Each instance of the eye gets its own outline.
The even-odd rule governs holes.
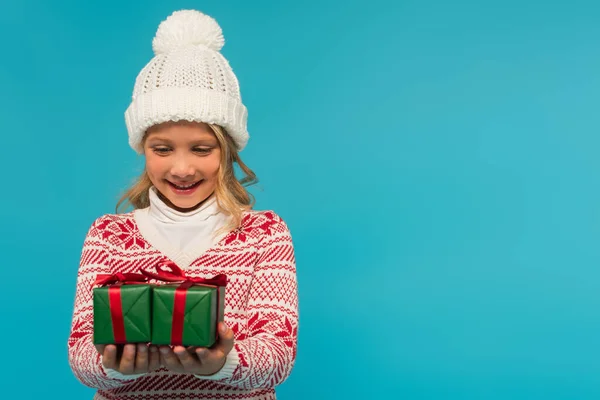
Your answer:
[[[197,147],[193,148],[193,150],[194,152],[202,155],[206,155],[210,153],[211,152],[213,148],[211,147]]]
[[[154,146],[153,149],[154,152],[158,154],[163,155],[167,154],[171,149],[169,147],[163,146]]]

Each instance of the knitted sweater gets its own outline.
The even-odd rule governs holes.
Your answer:
[[[273,211],[246,211],[240,227],[219,237],[207,248],[203,246],[182,253],[168,243],[150,221],[147,208],[124,214],[107,214],[95,220],[86,234],[79,267],[71,332],[68,340],[69,362],[76,377],[85,385],[98,389],[95,399],[253,399],[268,400],[275,399],[275,387],[288,377],[295,363],[298,322],[298,305],[295,258],[291,235],[285,222]],[[216,375],[200,377],[194,375],[173,373],[164,367],[150,373],[132,376],[125,376],[102,367],[101,357],[92,342],[93,331],[92,283],[99,273],[136,272],[165,260],[173,261],[189,275],[203,278],[225,273],[228,277],[225,302],[225,321],[234,333],[234,349],[229,353],[224,367]]]

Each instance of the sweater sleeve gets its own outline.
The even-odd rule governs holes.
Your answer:
[[[109,371],[104,368],[101,361],[102,357],[97,351],[93,342],[93,296],[92,285],[99,273],[110,273],[109,261],[110,257],[110,245],[103,235],[103,229],[110,220],[106,217],[100,217],[90,226],[84,241],[77,278],[74,307],[70,333],[68,340],[68,357],[70,366],[76,378],[84,385],[98,389],[109,389],[119,387],[140,376],[128,376],[122,375],[116,371]]]
[[[272,233],[264,238],[258,245],[263,248],[256,265],[247,303],[248,323],[248,334],[236,337],[233,350],[229,354],[223,368],[212,376],[199,376],[199,378],[213,380],[244,389],[273,388],[285,381],[290,374],[295,362],[296,354],[298,323],[298,307],[297,282],[294,249],[291,236],[287,226],[283,220],[278,218],[278,222],[270,227]]]

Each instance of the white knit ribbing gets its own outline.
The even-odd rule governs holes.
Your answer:
[[[155,90],[141,95],[134,100],[127,110],[125,117],[129,135],[129,143],[132,148],[141,154],[143,150],[141,146],[142,139],[146,130],[153,125],[168,121],[178,121],[183,120],[216,124],[224,127],[236,142],[239,150],[244,149],[249,137],[246,131],[247,109],[238,101],[218,92],[202,89],[176,88],[168,87],[163,89]]]

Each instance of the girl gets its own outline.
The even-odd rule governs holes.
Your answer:
[[[237,156],[248,141],[246,108],[241,101],[238,82],[227,61],[220,53],[224,41],[220,27],[214,19],[197,11],[185,10],[174,13],[160,24],[153,42],[154,57],[136,77],[132,102],[124,114],[131,147],[146,158],[145,168],[141,177],[124,195],[117,205],[132,204],[134,211],[104,215],[94,221],[85,238],[78,275],[72,324],[68,344],[70,365],[75,375],[83,384],[97,389],[95,399],[275,399],[275,387],[288,377],[295,362],[298,320],[296,268],[292,240],[285,222],[273,211],[253,211],[251,197],[242,185],[256,181],[253,173]],[[164,261],[173,262],[189,276],[204,278],[226,273],[225,322],[219,324],[219,341],[210,348],[137,344],[113,345],[93,345],[92,287],[97,275],[147,270]],[[234,162],[247,176],[239,182],[234,175]]]

